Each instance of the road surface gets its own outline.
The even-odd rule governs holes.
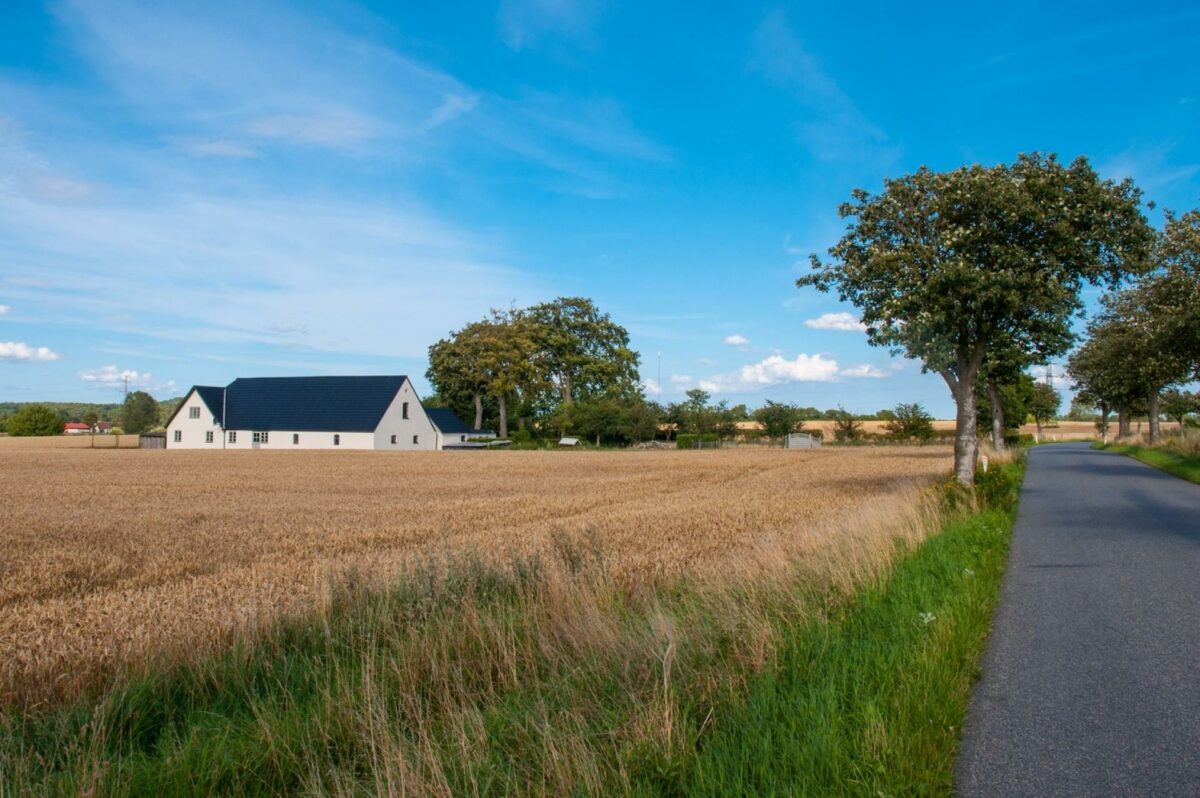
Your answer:
[[[1031,450],[1008,566],[980,680],[973,693],[956,771],[956,786],[961,796],[1200,796],[1200,487],[1120,455],[1092,450],[1087,443],[1037,447]]]

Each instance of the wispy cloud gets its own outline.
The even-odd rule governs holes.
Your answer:
[[[4,315],[9,313],[11,309],[9,305],[0,305],[0,315]]]
[[[44,346],[32,347],[23,342],[7,341],[9,342],[0,342],[0,362],[7,361],[56,361],[62,358],[60,354]]]
[[[861,160],[868,158],[892,162],[898,155],[898,148],[891,144],[885,132],[869,120],[824,67],[819,59],[807,49],[792,28],[786,12],[781,8],[768,13],[754,33],[749,67],[789,94],[806,112],[807,118],[797,124],[799,138],[819,161]]]
[[[726,345],[739,348],[747,346],[750,342],[748,338],[739,334],[731,334],[724,338],[723,343]]]
[[[258,151],[249,145],[229,140],[205,140],[201,141],[180,141],[177,146],[184,152],[199,157],[216,157],[240,159],[254,158],[258,156]]]
[[[774,354],[757,363],[743,366],[737,371],[702,379],[699,383],[699,387],[712,393],[723,394],[747,393],[778,385],[797,382],[835,382],[840,374],[837,361],[820,354],[811,355],[799,354],[793,359],[787,359],[781,355]]]
[[[123,204],[46,205],[0,189],[0,228],[6,231],[12,256],[54,278],[49,284],[13,289],[37,298],[53,297],[56,304],[103,328],[196,344],[243,341],[300,346],[317,350],[397,356],[421,356],[429,342],[498,302],[530,300],[544,293],[527,276],[494,260],[488,240],[417,208],[335,202],[324,203],[276,197],[249,200],[215,196],[160,201],[152,207]],[[153,308],[123,322],[118,314],[128,311],[127,297],[150,292],[156,297]],[[82,285],[96,286],[92,291],[73,290]]]
[[[1176,148],[1174,144],[1160,144],[1146,147],[1130,147],[1108,158],[1103,159],[1096,164],[1097,171],[1104,177],[1120,180],[1131,176],[1140,188],[1148,192],[1160,191],[1178,182],[1187,180],[1200,173],[1200,163],[1180,163],[1172,156]]]
[[[669,378],[670,385],[677,387],[681,387],[693,384],[694,380],[690,375],[682,374],[672,374]]]
[[[811,329],[844,331],[853,332],[865,331],[867,326],[852,314],[847,312],[837,312],[835,313],[825,313],[816,318],[808,319],[804,322],[806,327]]]
[[[564,38],[579,44],[587,45],[591,42],[593,26],[602,9],[600,0],[501,0],[496,19],[500,36],[507,46],[518,51],[537,45],[548,37]]]

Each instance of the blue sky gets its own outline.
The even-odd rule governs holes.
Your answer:
[[[669,402],[697,384],[735,402],[757,405],[767,398],[866,411],[914,400],[949,418],[952,404],[944,384],[912,363],[867,346],[851,310],[829,296],[793,287],[810,251],[827,249],[842,229],[835,210],[851,191],[915,169],[1008,161],[1024,150],[1088,155],[1106,177],[1132,176],[1158,205],[1181,210],[1200,206],[1200,93],[1194,60],[1200,41],[1200,8],[1190,4],[819,4],[739,4],[700,14],[697,7],[546,0],[487,3],[144,3],[80,0],[0,6],[0,400],[114,400],[128,381],[164,399],[195,383],[222,384],[238,376],[401,372],[423,379],[427,345],[488,309],[576,294],[592,297],[631,332],[650,394]]]

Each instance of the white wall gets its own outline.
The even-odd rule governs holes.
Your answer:
[[[176,449],[222,449],[222,431],[213,414],[194,389],[186,397],[167,428],[166,443],[167,448]],[[195,419],[190,417],[190,408],[199,408],[200,417]],[[213,432],[213,441],[207,444],[205,432]],[[175,442],[175,434],[178,431],[182,440]]]
[[[254,443],[253,436],[254,430],[234,430],[236,437],[235,442],[228,442],[229,431],[226,431],[226,448],[240,450],[294,450],[305,449],[338,450],[342,449],[355,450],[370,450],[376,448],[374,434],[370,432],[345,432],[268,430],[268,443]],[[334,434],[339,436],[339,445],[334,445]],[[298,435],[299,443],[293,443],[294,437]]]
[[[426,414],[419,398],[409,380],[405,380],[393,401],[383,416],[374,434],[374,448],[386,451],[434,450],[438,448],[437,434],[436,429]],[[403,419],[403,404],[408,403],[409,419]],[[397,443],[392,444],[391,439],[394,434]],[[412,443],[415,435],[418,443]]]

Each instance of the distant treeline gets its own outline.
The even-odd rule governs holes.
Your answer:
[[[120,403],[54,402],[0,402],[0,432],[5,432],[8,420],[21,411],[32,406],[44,407],[56,415],[62,423],[84,423],[89,414],[94,414],[97,420],[108,422],[117,427],[123,426],[125,405]],[[150,426],[165,426],[166,422],[182,401],[184,397],[177,397],[155,403],[157,423]]]

